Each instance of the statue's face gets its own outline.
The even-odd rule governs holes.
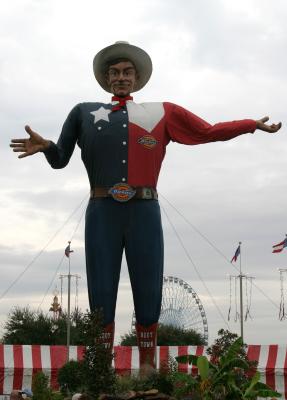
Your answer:
[[[107,72],[107,82],[109,86],[111,91],[115,96],[124,97],[129,95],[133,92],[135,85],[137,81],[137,73],[135,68],[133,64],[129,61],[122,61],[118,63],[110,66]]]

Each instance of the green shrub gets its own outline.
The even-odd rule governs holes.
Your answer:
[[[160,392],[168,395],[172,394],[173,390],[173,375],[177,370],[177,364],[173,358],[169,357],[167,362],[164,365],[162,364],[159,370],[154,370],[150,372],[147,376],[133,375],[122,375],[116,377],[115,393],[119,395],[131,391],[146,391],[152,389],[156,389]]]
[[[82,392],[84,388],[84,384],[85,380],[83,368],[83,362],[79,361],[71,360],[64,365],[58,372],[58,382],[60,386],[61,393],[65,395],[65,396],[74,393],[78,392]]]
[[[244,345],[242,340],[239,336],[231,345],[225,347],[221,355],[218,353],[214,363],[210,362],[205,356],[196,356],[194,355],[182,356],[175,358],[180,362],[188,362],[197,366],[199,372],[198,376],[194,376],[178,373],[174,376],[175,388],[174,395],[180,399],[187,394],[192,396],[192,399],[209,400],[254,400],[260,397],[264,398],[269,397],[282,397],[279,393],[259,381],[261,374],[257,371],[251,378],[247,373],[250,369],[250,363],[244,359]]]
[[[59,372],[58,379],[61,388],[61,392],[69,395],[76,392],[87,393],[93,398],[97,398],[102,393],[113,393],[115,390],[116,377],[114,369],[111,366],[113,355],[110,350],[106,349],[104,345],[101,341],[101,337],[103,332],[102,321],[102,315],[98,312],[87,312],[82,319],[82,333],[85,338],[85,343],[86,347],[83,362],[71,361],[63,366]]]
[[[114,392],[118,395],[121,395],[130,391],[134,391],[137,392],[142,391],[146,391],[152,389],[157,389],[159,392],[170,395],[173,391],[173,383],[170,375],[161,373],[160,371],[152,371],[149,375],[145,377],[141,377],[136,375],[126,376],[117,376],[116,381],[115,388]]]
[[[103,332],[102,315],[98,312],[90,312],[85,315],[83,322],[84,335],[86,339],[87,346],[85,351],[83,363],[83,368],[85,379],[85,385],[87,389],[87,393],[95,397],[102,393],[114,393],[116,378],[115,372],[111,365],[112,363],[113,355],[108,348],[107,350],[101,340]]]
[[[49,378],[43,372],[39,372],[33,377],[32,384],[33,400],[51,400],[52,398],[52,392],[50,388],[49,387]]]
[[[52,392],[51,396],[51,400],[64,400],[64,395],[63,397],[62,393],[58,392]]]

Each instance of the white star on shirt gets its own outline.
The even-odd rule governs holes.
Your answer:
[[[110,109],[105,109],[105,108],[101,106],[98,110],[91,112],[90,113],[95,117],[94,121],[95,125],[99,120],[104,120],[108,122],[110,122],[109,120],[109,116],[108,116],[111,111]]]

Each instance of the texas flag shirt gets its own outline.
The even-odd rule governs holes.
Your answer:
[[[249,119],[219,123],[212,125],[189,111],[175,104],[167,102],[154,102],[138,104],[129,99],[125,106],[112,112],[112,103],[81,103],[75,106],[67,117],[57,144],[52,142],[45,152],[45,156],[53,168],[62,168],[67,165],[77,143],[81,150],[81,156],[87,171],[91,188],[98,186],[110,187],[117,183],[126,183],[134,187],[139,187],[143,186],[156,188],[159,174],[166,150],[166,146],[172,141],[188,145],[194,145],[218,141],[225,141],[249,132],[253,133],[256,128],[256,121]]]

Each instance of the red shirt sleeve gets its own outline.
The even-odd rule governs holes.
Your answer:
[[[166,126],[167,132],[171,140],[179,143],[193,145],[217,141],[225,141],[233,138],[245,133],[253,133],[256,128],[256,121],[249,119],[227,122],[223,122],[212,125],[202,119],[189,111],[177,105],[170,103],[164,103],[166,115]]]

